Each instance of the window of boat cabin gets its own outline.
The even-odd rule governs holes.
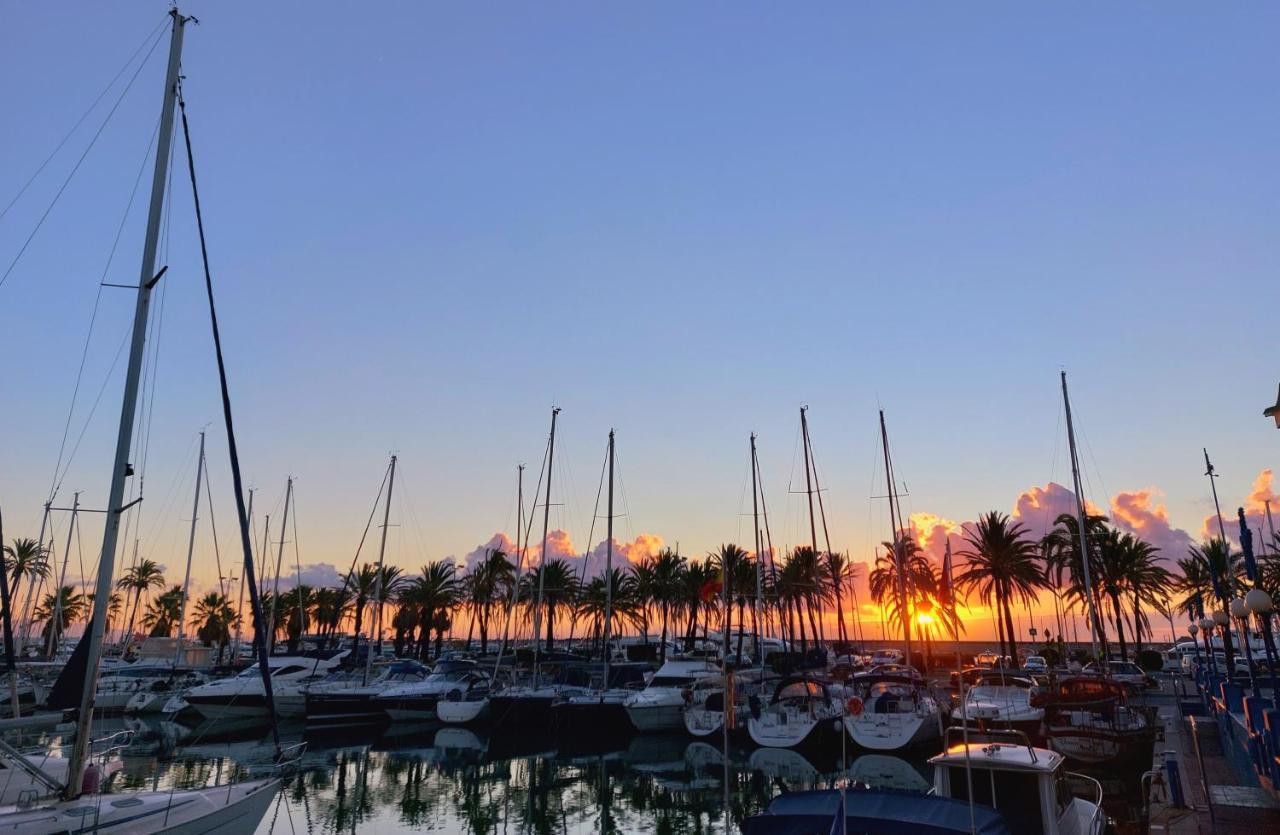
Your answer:
[[[306,670],[306,666],[296,665],[288,665],[275,670],[272,674],[273,677],[278,677],[284,675],[289,675]]]
[[[974,802],[994,808],[1000,812],[1007,822],[1009,830],[1020,835],[1044,835],[1043,822],[1041,814],[1038,778],[1036,773],[1000,770],[979,767],[975,761],[972,767],[973,797]],[[950,766],[949,780],[951,797],[963,801],[969,801],[968,781],[965,765]]]
[[[778,699],[813,697],[820,697],[822,694],[822,689],[817,683],[808,681],[802,682],[794,682],[784,687],[778,695]]]

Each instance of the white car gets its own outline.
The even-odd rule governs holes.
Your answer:
[[[1114,680],[1123,684],[1134,693],[1142,692],[1152,683],[1146,673],[1136,664],[1132,662],[1111,660],[1106,662],[1106,675]],[[1090,673],[1101,672],[1097,662],[1092,662],[1084,668],[1085,672]]]
[[[1047,673],[1048,669],[1048,665],[1046,659],[1042,656],[1029,656],[1023,664],[1024,671],[1031,673]]]

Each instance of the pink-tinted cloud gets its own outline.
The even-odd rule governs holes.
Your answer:
[[[663,538],[655,534],[640,533],[630,542],[620,541],[614,537],[612,559],[614,568],[622,568],[641,562],[645,559],[658,553],[664,546]],[[602,540],[591,550],[588,560],[586,575],[588,579],[603,575],[606,559],[607,541]],[[581,560],[576,560],[574,564],[581,572]]]
[[[1191,536],[1185,531],[1171,525],[1165,506],[1158,501],[1162,492],[1154,488],[1145,488],[1139,490],[1123,491],[1113,496],[1110,503],[1112,523],[1119,529],[1134,534],[1160,550],[1160,557],[1170,562],[1185,556],[1193,541]]]
[[[940,565],[944,559],[946,547],[949,540],[954,554],[965,547],[962,525],[952,520],[927,512],[918,512],[911,514],[909,521],[920,547],[924,551]]]
[[[488,540],[471,551],[460,561],[455,557],[450,559],[459,564],[460,569],[470,570],[485,559],[489,553],[495,550],[500,550],[506,554],[510,562],[515,563],[519,546],[504,532],[496,532]]]
[[[1243,502],[1232,502],[1219,480],[1219,495],[1221,499],[1224,525],[1228,539],[1233,542],[1239,542],[1239,527],[1237,508],[1243,507],[1248,525],[1253,532],[1255,553],[1261,553],[1260,535],[1270,538],[1266,518],[1266,503],[1270,500],[1273,514],[1280,512],[1280,499],[1274,489],[1274,475],[1272,469],[1266,468],[1259,472]],[[1220,535],[1216,513],[1205,516],[1200,532],[1201,539],[1207,539]]]
[[[1042,537],[1054,527],[1056,519],[1063,514],[1074,515],[1077,511],[1075,493],[1071,490],[1053,481],[1044,487],[1034,486],[1020,494],[1014,505],[1011,515],[1013,519],[1025,525],[1030,535],[1037,538]],[[1086,500],[1086,511],[1091,515],[1106,515],[1104,510]]]

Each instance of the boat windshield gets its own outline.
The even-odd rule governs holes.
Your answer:
[[[808,698],[816,698],[822,696],[822,689],[816,682],[808,681],[803,682],[792,682],[781,689],[776,696],[777,700]]]
[[[656,676],[651,680],[647,686],[651,688],[674,687],[682,687],[694,683],[695,679],[691,676],[680,676],[668,675],[666,676]]]
[[[1039,775],[1033,772],[1003,770],[983,768],[973,764],[972,770],[973,799],[975,803],[995,808],[1001,813],[1008,825],[1009,831],[1031,835],[1043,835],[1044,829],[1040,806]],[[950,797],[964,801],[969,801],[969,781],[964,764],[949,766]]]

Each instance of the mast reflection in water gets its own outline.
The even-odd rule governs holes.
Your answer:
[[[262,833],[414,832],[424,830],[466,833],[723,833],[724,759],[720,748],[681,735],[636,737],[621,747],[573,749],[551,737],[530,736],[493,738],[483,732],[435,725],[400,725],[381,734],[369,728],[304,736],[301,729],[281,728],[289,742],[306,738],[309,750],[257,832]],[[261,731],[212,738],[209,733],[168,724],[135,725],[136,731],[119,784],[186,787],[240,780],[269,763],[275,749]],[[839,777],[901,789],[928,789],[928,765],[884,755],[850,755],[849,768],[842,770],[837,759],[817,762],[789,749],[730,750],[732,832],[744,817],[763,811],[772,798],[785,791],[833,787]]]

